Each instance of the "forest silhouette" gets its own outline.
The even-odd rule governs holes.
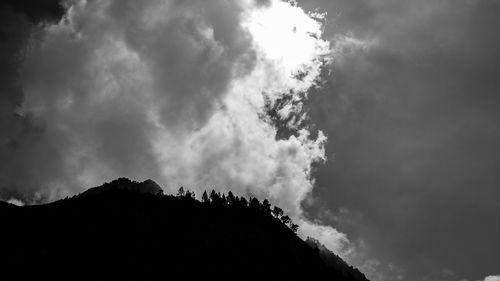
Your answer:
[[[46,204],[20,207],[0,201],[0,220],[2,224],[0,235],[2,246],[0,257],[0,280],[22,280],[34,278],[67,279],[157,280],[202,279],[225,279],[240,280],[276,278],[292,278],[323,279],[345,281],[367,281],[363,274],[326,249],[317,240],[309,239],[305,242],[296,235],[298,227],[278,206],[272,206],[266,198],[261,202],[256,198],[239,197],[230,192],[222,194],[213,190],[202,194],[200,202],[193,192],[180,187],[176,195],[164,195],[162,189],[153,181],[135,182],[124,177],[72,197]]]

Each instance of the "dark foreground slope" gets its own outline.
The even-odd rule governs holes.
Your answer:
[[[223,204],[215,202],[202,203],[189,197],[162,196],[153,182],[137,183],[122,179],[91,190],[75,197],[43,205],[19,207],[0,202],[0,219],[1,225],[0,280],[30,279],[34,277],[70,280],[84,278],[90,280],[128,279],[143,280],[176,280],[200,277],[237,280],[276,277],[280,280],[286,277],[304,277],[311,281],[317,278],[332,280],[365,280],[354,274],[352,268],[336,268],[327,266],[315,250],[299,238],[285,225],[268,213],[235,204]]]

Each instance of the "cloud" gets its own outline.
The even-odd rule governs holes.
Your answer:
[[[336,50],[335,38],[352,37],[375,43],[365,48],[349,40],[341,41],[340,46],[348,45],[334,59],[332,66],[332,80],[324,85],[322,92],[329,94],[310,95],[311,119],[330,136],[326,148],[330,160],[315,173],[317,187],[312,191],[318,202],[309,211],[314,218],[322,211],[316,207],[324,200],[323,205],[334,210],[342,206],[363,216],[352,224],[331,221],[348,234],[350,240],[355,243],[361,239],[366,243],[366,248],[356,247],[356,254],[364,253],[366,260],[375,259],[380,262],[375,273],[367,274],[371,281],[377,272],[396,277],[386,266],[391,263],[405,270],[404,280],[422,280],[426,275],[438,276],[443,266],[454,270],[457,275],[454,280],[466,279],[473,280],[496,268],[500,257],[499,229],[490,227],[498,218],[500,206],[492,198],[498,198],[499,174],[494,171],[500,162],[495,153],[495,144],[500,140],[498,103],[498,65],[490,62],[499,61],[498,45],[500,34],[493,28],[500,24],[499,6],[490,1],[477,1],[477,5],[469,5],[468,1],[395,1],[303,0],[301,4],[327,11],[331,24],[325,28],[325,37],[333,39],[332,49]],[[474,265],[470,264],[470,255],[478,258]],[[358,265],[364,265],[361,256]]]
[[[299,229],[299,235],[302,235],[304,237],[310,236],[315,238],[322,242],[322,244],[332,251],[340,254],[345,258],[349,259],[351,254],[353,250],[348,239],[346,235],[331,227],[319,224],[313,223],[309,221],[303,219],[299,221],[300,228]]]
[[[331,49],[332,55],[335,59],[335,67],[342,67],[346,62],[347,58],[355,56],[359,56],[360,54],[369,52],[372,48],[376,47],[379,43],[378,39],[376,38],[368,40],[369,39],[363,39],[356,37],[350,33],[345,34],[337,34],[330,40],[333,44]]]
[[[485,277],[484,281],[500,281],[500,275],[496,275],[494,276],[493,275]]]
[[[122,176],[138,179],[152,178],[170,192],[182,185],[201,194],[203,189],[213,187],[221,191],[231,190],[238,194],[269,198],[292,216],[301,226],[301,235],[317,237],[323,243],[340,254],[349,243],[345,235],[330,227],[317,224],[305,219],[301,204],[311,193],[314,183],[311,173],[313,163],[326,161],[324,148],[327,138],[323,132],[313,130],[303,122],[308,116],[301,108],[309,90],[320,82],[321,69],[331,58],[330,44],[322,38],[322,27],[320,22],[292,3],[274,0],[268,2],[188,1],[149,0],[143,1],[67,1],[67,13],[59,23],[42,25],[29,38],[19,80],[23,93],[22,102],[10,109],[16,120],[1,148],[0,187],[3,193],[28,202],[53,200]],[[290,135],[277,137],[279,126],[289,127]],[[272,119],[268,112],[270,108],[280,112],[280,120]]]
[[[8,200],[7,199],[7,203],[8,203],[18,206],[24,206],[24,203],[21,201],[13,198]]]

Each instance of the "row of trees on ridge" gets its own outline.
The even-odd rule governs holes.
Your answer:
[[[235,196],[230,190],[227,194],[216,192],[212,190],[209,195],[205,189],[202,195],[201,202],[205,204],[226,205],[237,206],[265,213],[270,215],[277,219],[290,228],[295,234],[297,231],[299,226],[293,222],[289,216],[285,214],[282,209],[277,206],[272,206],[267,198],[260,202],[256,197],[252,197],[248,200],[242,196],[241,197]],[[189,190],[185,190],[183,187],[179,187],[176,197],[183,198],[192,200],[196,200],[195,193]]]

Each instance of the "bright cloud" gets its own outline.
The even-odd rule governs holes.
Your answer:
[[[24,203],[21,201],[17,199],[12,198],[12,199],[7,200],[8,203],[18,206],[24,206]]]
[[[321,131],[314,133],[301,123],[307,118],[301,104],[308,90],[319,82],[322,65],[330,61],[331,52],[329,42],[322,39],[322,23],[292,3],[275,0],[264,6],[252,1],[182,1],[154,0],[86,1],[69,1],[67,15],[59,24],[43,26],[33,37],[21,73],[25,101],[16,113],[26,122],[30,138],[25,138],[17,153],[12,153],[12,170],[1,171],[2,186],[23,186],[24,198],[46,198],[52,200],[121,176],[137,179],[153,178],[171,192],[182,185],[200,194],[204,188],[215,188],[221,191],[231,190],[237,194],[271,198],[274,203],[284,208],[301,226],[301,236],[314,236],[337,253],[341,253],[349,242],[345,235],[330,227],[316,224],[305,219],[300,203],[311,194],[314,184],[311,174],[312,163],[326,161],[324,146],[327,138]],[[277,138],[277,126],[267,113],[269,107],[276,108],[282,120],[293,119],[286,124],[294,133],[285,138]],[[277,104],[285,96],[290,102]]]
[[[484,281],[500,281],[500,275],[498,275],[492,276],[494,275],[485,277]]]

